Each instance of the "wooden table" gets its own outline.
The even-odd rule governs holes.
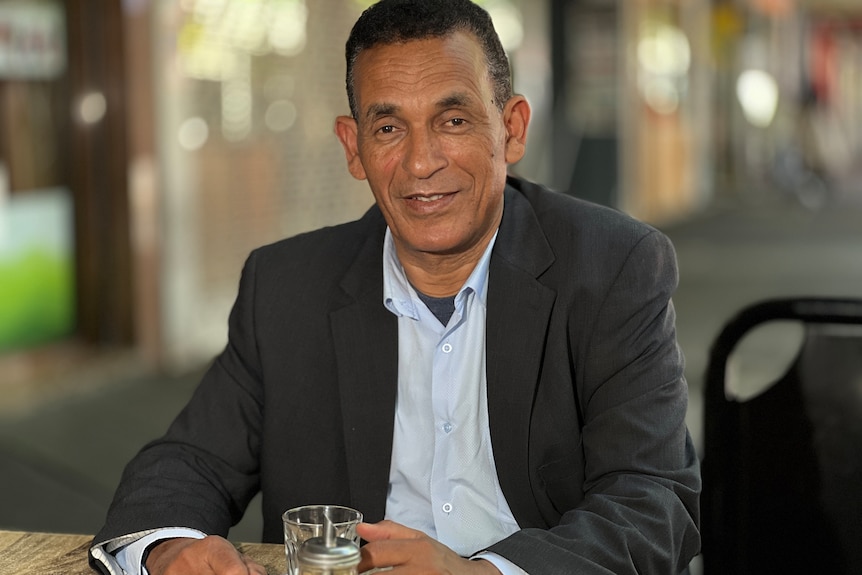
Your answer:
[[[0,530],[0,575],[92,575],[96,573],[88,566],[87,553],[93,536],[87,535],[61,534],[7,531]],[[239,550],[267,568],[268,575],[280,575],[286,571],[285,563],[284,548],[281,544],[260,544],[240,543],[236,545]]]

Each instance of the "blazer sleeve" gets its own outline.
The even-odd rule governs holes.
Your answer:
[[[676,341],[674,309],[670,297],[678,282],[675,254],[668,238],[653,229],[634,244],[607,285],[603,296],[598,297],[592,325],[570,325],[571,357],[579,363],[577,388],[583,412],[582,447],[585,464],[583,485],[570,485],[573,492],[584,489],[580,504],[562,514],[559,524],[548,529],[523,529],[489,549],[511,560],[532,575],[594,574],[681,573],[699,549],[699,462],[686,427],[687,387],[683,374],[684,362]]]
[[[191,399],[171,425],[163,437],[145,446],[126,467],[107,515],[106,524],[94,539],[94,545],[131,533],[166,527],[189,527],[205,533],[226,536],[230,527],[240,520],[249,502],[258,490],[263,398],[258,357],[254,333],[255,258],[253,253],[244,266],[238,296],[229,318],[229,343],[206,373]]]

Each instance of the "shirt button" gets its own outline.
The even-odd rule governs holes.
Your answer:
[[[442,350],[443,352],[448,354],[449,353],[453,350],[453,346],[449,343],[447,342],[442,346]]]
[[[453,427],[452,423],[447,422],[443,424],[442,428],[444,432],[448,434],[452,431]]]
[[[453,508],[452,504],[447,502],[442,505],[442,509],[444,513],[449,514],[452,510]]]

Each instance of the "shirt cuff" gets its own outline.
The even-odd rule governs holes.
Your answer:
[[[173,527],[139,532],[112,539],[90,549],[91,555],[105,567],[110,575],[147,575],[147,571],[141,563],[142,558],[147,547],[160,540],[185,537],[202,539],[206,534],[191,528]]]
[[[491,563],[500,571],[502,575],[530,575],[518,566],[497,554],[491,552],[485,551],[476,554],[469,559],[476,560],[482,559]]]

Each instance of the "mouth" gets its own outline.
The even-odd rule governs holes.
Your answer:
[[[456,199],[460,194],[458,189],[441,191],[425,189],[426,190],[417,190],[409,192],[402,197],[407,209],[417,215],[422,217],[434,215],[441,215],[449,212],[456,204]]]
[[[408,200],[411,200],[425,203],[429,203],[437,201],[443,198],[449,194],[435,194],[427,196],[416,195],[407,197]]]

